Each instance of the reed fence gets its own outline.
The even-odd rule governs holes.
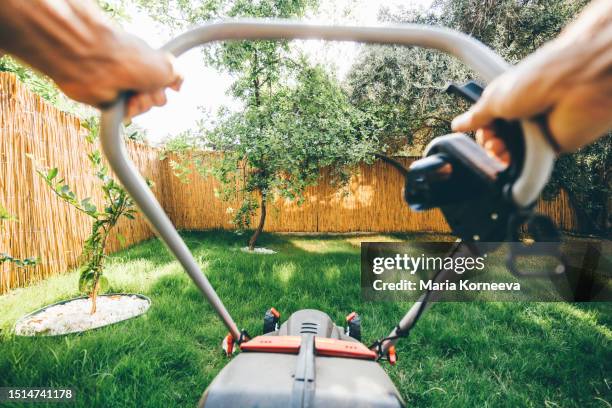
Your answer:
[[[39,256],[40,262],[36,267],[18,268],[8,263],[0,265],[0,293],[64,272],[78,265],[84,240],[88,235],[92,223],[88,218],[57,198],[36,172],[37,166],[58,167],[60,176],[65,178],[78,197],[91,197],[94,202],[102,200],[96,178],[90,168],[86,155],[93,148],[84,139],[84,130],[77,118],[58,110],[25,88],[12,74],[0,73],[0,204],[19,220],[0,224],[0,251],[19,257]],[[340,191],[329,183],[329,177],[324,171],[318,185],[309,188],[303,205],[278,198],[271,204],[265,230],[272,232],[448,232],[448,227],[439,211],[415,213],[409,211],[401,196],[402,181],[397,172],[382,163],[360,166],[346,188]],[[155,183],[154,192],[178,228],[186,230],[201,230],[218,228],[231,229],[231,212],[237,203],[226,203],[216,197],[217,182],[211,177],[204,177],[193,171],[188,184],[173,175],[169,160],[159,161],[159,150],[145,145],[128,142],[128,150],[132,159],[144,175]],[[540,211],[549,214],[563,230],[576,230],[576,218],[566,196],[563,192],[552,200],[539,202]],[[152,231],[140,215],[134,221],[122,220],[116,232],[125,238],[124,245],[128,246],[153,236]],[[115,251],[122,246],[115,235],[110,244],[110,251]],[[403,159],[406,165],[412,159]]]

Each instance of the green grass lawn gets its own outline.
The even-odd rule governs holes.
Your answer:
[[[83,334],[49,338],[21,338],[11,335],[11,327],[21,315],[50,303],[76,296],[77,275],[73,272],[0,297],[0,386],[24,386],[70,387],[76,390],[76,406],[132,406],[155,407],[195,406],[202,392],[227,361],[221,352],[220,343],[226,331],[195,287],[159,241],[151,240],[116,254],[109,259],[107,268],[112,292],[141,292],[153,299],[151,309],[142,317]],[[399,361],[395,367],[386,367],[409,406],[479,406],[610,407],[612,402],[612,307],[607,304],[527,303],[440,303],[433,306],[398,349]],[[260,333],[263,313],[272,305],[286,316],[299,309],[316,308],[325,311],[339,324],[350,311],[356,310],[363,316],[364,343],[388,333],[410,304],[383,302],[362,303],[360,298],[358,237],[265,235],[259,244],[280,251],[274,255],[257,255],[240,252],[245,240],[231,232],[184,233],[198,261],[238,323],[252,334]],[[433,237],[420,235],[394,237],[429,240]]]

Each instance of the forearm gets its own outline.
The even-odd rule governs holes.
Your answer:
[[[178,89],[180,85],[180,77],[174,69],[171,57],[168,53],[151,49],[147,44],[115,27],[108,21],[101,10],[90,0],[0,0],[4,2],[0,8],[0,49],[17,57],[52,78],[66,94],[76,100],[96,106],[115,100],[120,92],[131,91],[138,93],[140,98],[131,98],[133,103],[137,102],[138,108],[128,107],[128,112],[143,112],[151,106],[165,103],[164,89],[169,86]]]
[[[546,113],[549,130],[562,149],[570,151],[591,142],[612,128],[612,1],[601,0],[592,2],[577,19],[565,29],[557,39],[551,41],[489,84],[478,102],[469,111],[453,119],[452,128],[457,131],[470,131],[489,126],[497,118],[512,120],[532,118]]]
[[[543,51],[552,54],[546,67],[551,68],[555,67],[559,77],[562,78],[561,86],[569,86],[595,80],[600,80],[612,75],[612,2],[608,0],[599,0],[593,2],[580,14],[578,18],[565,28],[559,36],[544,47]]]
[[[516,66],[512,81],[506,84],[508,88],[503,97],[496,101],[501,105],[495,107],[496,114],[507,115],[511,118],[526,117],[548,110],[571,88],[595,81],[604,81],[612,75],[612,2],[605,0],[592,2],[584,12],[555,39],[547,43]]]
[[[0,48],[9,53],[23,60],[36,69],[43,71],[56,80],[60,81],[78,75],[75,64],[64,64],[68,61],[83,61],[91,58],[102,38],[112,36],[111,28],[100,11],[88,0],[6,0],[0,15]]]
[[[551,93],[557,95],[548,118],[551,131],[557,138],[557,142],[568,151],[572,151],[584,145],[592,142],[612,128],[612,3],[608,0],[601,0],[592,2],[575,21],[569,25],[551,45],[554,50],[559,50],[557,59],[547,65],[548,72],[563,64],[569,69],[561,69],[559,82]]]

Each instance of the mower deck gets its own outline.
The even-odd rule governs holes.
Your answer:
[[[241,345],[241,352],[221,371],[205,392],[200,402],[200,407],[257,407],[262,408],[285,407],[347,407],[401,408],[404,404],[399,393],[383,369],[375,360],[376,354],[358,341],[344,334],[342,328],[335,325],[325,313],[314,310],[302,310],[293,314],[278,330],[255,338]]]

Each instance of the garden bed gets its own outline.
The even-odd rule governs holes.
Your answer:
[[[34,336],[43,335],[48,336],[61,335],[86,331],[116,323],[144,314],[150,308],[150,299],[142,295],[128,294],[108,294],[98,296],[96,313],[91,314],[91,299],[87,297],[82,297],[56,303],[45,307],[29,314],[20,319],[15,325],[15,334],[23,336]]]

